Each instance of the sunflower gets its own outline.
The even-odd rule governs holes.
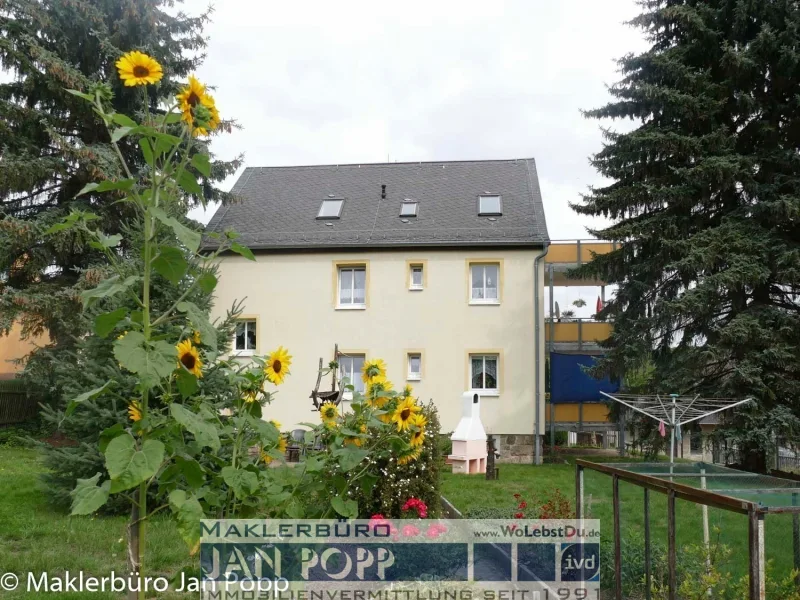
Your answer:
[[[192,340],[194,345],[200,345],[201,343],[201,335],[199,331],[195,330],[193,331]]]
[[[207,135],[209,131],[218,128],[220,118],[214,98],[206,91],[206,87],[193,76],[189,76],[188,84],[184,87],[176,97],[183,119],[192,131],[193,135]]]
[[[192,344],[192,342],[189,338],[176,345],[178,357],[179,366],[182,366],[191,373],[198,377],[202,377],[202,373],[201,369],[202,365],[198,350]]]
[[[383,377],[385,380],[386,374],[386,367],[385,362],[381,359],[372,359],[364,362],[362,369],[362,380],[368,384],[376,377]]]
[[[392,382],[387,379],[384,375],[374,375],[367,386],[367,395],[369,404],[376,408],[382,408],[385,404],[388,398],[384,397],[379,397],[378,394],[391,391],[393,387]]]
[[[249,391],[244,393],[244,402],[247,404],[255,403],[257,399],[257,392],[253,391]]]
[[[398,431],[401,432],[409,428],[415,416],[421,409],[412,398],[406,398],[398,404],[393,414],[391,420],[397,424]]]
[[[416,447],[423,445],[425,438],[425,427],[427,424],[427,420],[423,414],[419,413],[412,418],[411,424],[417,428],[417,430],[411,432],[410,445]]]
[[[403,389],[401,396],[404,398],[408,398],[412,397],[413,393],[413,389],[410,384],[406,384]]]
[[[265,369],[267,379],[275,385],[280,385],[284,380],[285,376],[289,374],[289,368],[293,358],[287,353],[289,351],[280,346],[269,355]]]
[[[350,446],[350,445],[358,447],[362,446],[366,439],[358,436],[346,436],[343,442],[345,446]],[[363,434],[366,433],[367,429],[366,425],[362,424],[359,428],[359,432]]]
[[[275,420],[270,420],[270,422],[276,429],[280,430],[282,425],[281,424],[279,421]]]
[[[163,76],[162,67],[155,59],[139,51],[131,51],[120,58],[115,64],[118,69],[120,78],[123,80],[125,86],[132,87],[132,86],[152,84],[158,82]]]
[[[140,421],[142,419],[142,415],[141,408],[139,402],[132,400],[128,407],[128,414],[131,421],[136,422]]]
[[[338,416],[338,409],[336,405],[332,402],[326,402],[321,406],[320,411],[320,415],[322,420],[324,424],[330,426],[334,424]]]
[[[404,465],[416,461],[420,456],[422,452],[421,446],[416,448],[410,447],[406,450],[401,451],[397,459],[397,463],[400,465]]]

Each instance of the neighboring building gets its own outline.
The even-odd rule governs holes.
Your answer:
[[[37,336],[23,340],[21,337],[22,331],[22,327],[18,324],[14,324],[9,331],[7,336],[0,334],[0,379],[9,379],[14,378],[16,373],[22,370],[24,366],[20,361],[33,351],[36,347],[45,345],[49,343],[49,339],[47,335]]]
[[[410,382],[422,403],[432,399],[439,409],[443,431],[453,431],[461,415],[461,393],[473,389],[482,393],[482,416],[487,432],[500,436],[500,451],[505,459],[530,461],[532,456],[537,382],[540,433],[544,433],[544,340],[543,263],[539,262],[548,238],[535,164],[533,159],[508,160],[246,168],[232,190],[242,201],[219,209],[208,225],[208,231],[234,230],[242,235],[237,241],[255,251],[257,263],[232,254],[222,257],[213,316],[220,316],[238,299],[244,299],[244,314],[234,345],[237,355],[263,354],[283,344],[293,356],[292,373],[265,414],[280,421],[286,430],[303,421],[315,421],[309,396],[316,383],[319,359],[332,360],[336,343],[343,354],[341,368],[361,388],[360,368],[365,358],[384,358],[396,390]]]

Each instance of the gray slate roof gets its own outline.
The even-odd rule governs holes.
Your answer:
[[[332,165],[286,167],[247,167],[231,190],[241,201],[217,209],[206,230],[221,232],[231,228],[240,234],[239,242],[253,249],[282,249],[435,246],[538,246],[549,240],[534,159]],[[503,214],[493,220],[477,214],[478,196],[487,192],[502,195]],[[316,218],[322,201],[330,195],[345,199],[340,220],[320,220]],[[419,201],[418,216],[401,221],[400,204],[405,198]],[[381,185],[386,185],[386,199],[381,199]]]

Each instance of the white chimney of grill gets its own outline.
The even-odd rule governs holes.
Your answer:
[[[449,457],[454,473],[472,474],[485,473],[487,453],[486,440],[486,434],[480,418],[480,394],[476,392],[464,392],[462,396],[462,417],[451,437],[453,448],[452,453]]]

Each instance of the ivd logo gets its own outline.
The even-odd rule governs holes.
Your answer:
[[[561,547],[560,559],[561,581],[599,581],[599,544],[595,543],[576,544],[564,543]]]

